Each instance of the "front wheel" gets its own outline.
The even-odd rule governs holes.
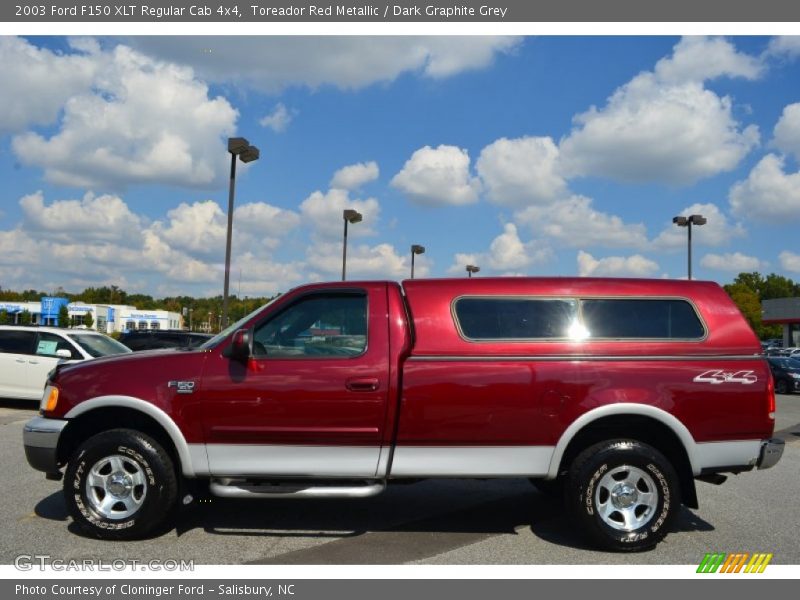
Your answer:
[[[786,394],[789,392],[789,388],[788,384],[786,380],[778,380],[775,385],[775,389],[776,393],[781,394]]]
[[[655,448],[636,440],[611,440],[596,444],[583,451],[573,462],[568,475],[566,494],[568,505],[589,537],[602,548],[617,551],[642,551],[654,547],[667,534],[680,506],[680,492],[677,475],[668,460]]]
[[[68,511],[79,526],[93,536],[104,539],[134,539],[143,537],[160,527],[173,512],[178,492],[178,484],[173,462],[160,444],[148,435],[130,429],[115,429],[100,433],[86,440],[78,449],[69,462],[64,481],[64,492]]]

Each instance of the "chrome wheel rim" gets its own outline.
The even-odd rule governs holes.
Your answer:
[[[633,531],[646,525],[654,516],[659,499],[658,490],[652,477],[645,471],[637,467],[629,465],[621,465],[607,472],[600,480],[597,485],[594,496],[597,513],[605,524],[614,529],[627,532]]]
[[[102,517],[111,520],[119,520],[127,518],[134,514],[141,506],[146,496],[147,490],[147,482],[145,474],[141,466],[129,457],[118,455],[112,455],[101,459],[92,466],[86,479],[85,489],[88,502],[91,508]]]

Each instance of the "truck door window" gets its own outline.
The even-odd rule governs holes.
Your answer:
[[[466,339],[477,341],[568,338],[570,327],[575,321],[577,313],[577,301],[569,299],[502,297],[463,297],[456,300],[454,311],[459,330]]]
[[[365,351],[367,340],[367,297],[360,294],[321,294],[302,298],[272,318],[256,327],[254,332],[253,355],[272,358],[347,357],[360,355]]]

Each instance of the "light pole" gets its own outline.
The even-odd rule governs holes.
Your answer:
[[[420,245],[415,244],[411,246],[411,279],[414,279],[415,255],[419,254],[423,254],[425,251],[425,247]]]
[[[228,304],[232,232],[234,199],[236,164],[237,155],[243,163],[248,163],[259,159],[259,151],[257,147],[250,145],[246,138],[228,138],[228,151],[231,156],[230,183],[229,192],[226,246],[223,303],[223,308],[221,322],[223,327],[227,327],[228,321]]]
[[[701,215],[695,214],[687,217],[683,216],[677,216],[673,218],[673,223],[681,227],[687,227],[688,233],[688,280],[692,280],[692,225],[700,226],[707,223],[707,219]]]
[[[345,209],[343,212],[344,227],[343,246],[342,273],[342,281],[345,281],[346,277],[346,259],[347,245],[348,223],[354,224],[362,221],[362,214],[352,209]]]
[[[480,271],[480,267],[472,265],[467,265],[466,268],[467,274],[468,272],[468,277],[471,278],[474,272],[475,273],[476,273]]]

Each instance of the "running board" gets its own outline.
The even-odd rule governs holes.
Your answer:
[[[385,481],[373,482],[365,482],[361,485],[342,485],[296,482],[257,482],[241,480],[220,480],[216,479],[210,481],[209,490],[213,496],[225,498],[359,498],[374,496],[384,491],[386,487]]]

